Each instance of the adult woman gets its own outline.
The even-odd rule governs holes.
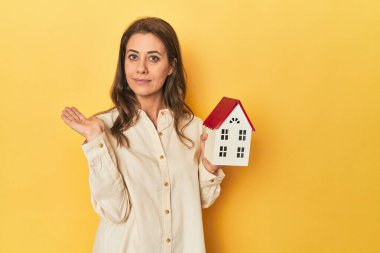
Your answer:
[[[220,194],[220,184],[225,175],[220,166],[213,165],[203,157],[204,142],[208,136],[202,135],[202,121],[193,115],[190,109],[184,102],[186,87],[178,39],[172,27],[162,19],[149,17],[137,20],[131,24],[122,36],[117,69],[111,95],[115,107],[87,119],[74,107],[66,107],[61,116],[65,123],[84,136],[87,140],[81,145],[89,164],[91,200],[94,209],[101,217],[94,245],[93,252],[114,253],[119,252],[144,253],[167,252],[196,253],[205,252],[202,223],[201,209],[210,206]]]

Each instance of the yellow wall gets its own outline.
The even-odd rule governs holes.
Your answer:
[[[355,1],[322,0],[316,1],[282,0],[177,1],[58,1],[38,0],[34,1],[3,1],[0,10],[0,116],[0,252],[63,252],[90,252],[98,220],[91,208],[88,181],[87,163],[80,147],[83,138],[68,128],[59,117],[64,106],[76,106],[88,115],[107,108],[111,104],[108,93],[114,74],[120,37],[127,25],[139,16],[152,15],[162,17],[171,23],[179,35],[189,80],[188,101],[196,113],[204,119],[223,95],[240,98],[258,131],[253,136],[253,148],[249,167],[225,168],[226,175],[220,199],[211,208],[204,211],[205,234],[208,253],[337,253],[380,253],[380,4],[379,0]]]

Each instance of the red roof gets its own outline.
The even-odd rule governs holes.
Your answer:
[[[252,128],[253,132],[255,129],[250,120],[240,101],[241,100],[225,97],[224,96],[221,100],[210,114],[202,124],[211,129],[218,129],[222,124],[237,105],[239,104],[243,111],[247,120]]]

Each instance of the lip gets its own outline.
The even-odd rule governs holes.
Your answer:
[[[143,83],[147,83],[151,81],[148,79],[143,79],[135,78],[135,80],[134,78],[135,82],[143,84]]]

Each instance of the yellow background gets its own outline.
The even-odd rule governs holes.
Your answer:
[[[110,107],[109,91],[115,70],[120,37],[125,29],[135,18],[148,15],[158,16],[168,21],[178,33],[189,79],[188,103],[203,120],[223,96],[240,98],[257,130],[253,135],[250,166],[225,168],[226,177],[222,184],[222,195],[213,206],[204,210],[205,237],[208,253],[371,253],[380,252],[380,11],[379,0],[355,1],[324,0],[314,1],[287,0],[181,1],[176,0],[146,1],[37,1],[2,1],[0,12],[0,85],[0,125],[0,252],[66,252],[90,252],[99,219],[91,208],[88,181],[87,163],[81,149],[83,138],[63,123],[59,115],[65,106],[77,106],[86,116]]]

